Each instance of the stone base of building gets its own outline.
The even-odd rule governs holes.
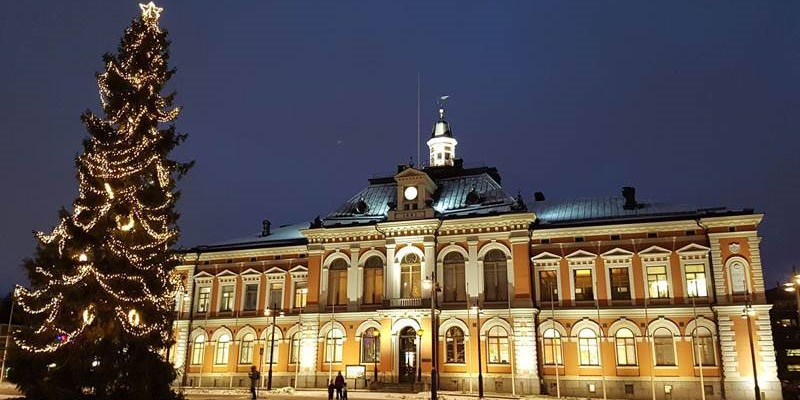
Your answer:
[[[725,385],[726,399],[729,400],[751,400],[755,399],[753,380],[748,381],[726,381]],[[781,385],[779,381],[761,382],[760,384],[761,400],[782,400],[783,398]]]
[[[660,400],[702,400],[701,389],[699,380],[687,380],[680,378],[673,380],[661,378],[654,380],[652,385],[649,379],[637,378],[628,380],[622,379],[606,379],[604,384],[602,377],[582,377],[578,380],[574,377],[561,377],[557,383],[555,377],[549,376],[543,379],[544,385],[541,393],[556,397],[559,388],[562,397],[594,398],[603,398],[603,385],[605,384],[606,397],[613,399],[632,399],[653,400],[653,387],[655,391],[655,399]],[[720,381],[716,379],[704,381],[706,400],[722,400],[722,389]],[[733,399],[729,392],[725,399]],[[752,397],[747,397],[747,400],[752,400]]]

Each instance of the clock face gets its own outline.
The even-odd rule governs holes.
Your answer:
[[[418,194],[416,187],[410,186],[411,187],[406,187],[404,191],[404,196],[406,200],[410,201],[416,199]]]

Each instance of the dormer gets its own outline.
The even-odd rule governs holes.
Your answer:
[[[404,167],[393,177],[397,184],[397,203],[394,209],[389,211],[388,218],[390,221],[399,220],[404,220],[425,219],[434,217],[433,202],[433,196],[437,188],[433,180],[424,172],[411,167]]]

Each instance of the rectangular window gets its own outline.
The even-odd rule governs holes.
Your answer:
[[[673,341],[673,336],[660,336],[656,335],[653,339],[654,347],[656,357],[656,366],[675,366],[675,355]]]
[[[364,304],[379,304],[382,302],[383,288],[383,268],[364,268],[364,294],[363,300]]]
[[[338,306],[347,304],[347,269],[329,269],[328,284],[328,305],[336,305]]]
[[[244,310],[251,311],[257,309],[258,293],[258,283],[252,284],[245,284],[245,291]]]
[[[666,266],[652,266],[646,268],[648,290],[649,298],[668,298],[668,291],[667,268]]]
[[[558,289],[557,282],[557,270],[543,270],[539,272],[539,281],[540,285],[541,301],[558,301],[559,299]]]
[[[800,356],[800,349],[786,349],[786,356],[792,357],[796,356]]]
[[[800,371],[800,364],[788,364],[787,367],[787,371],[794,372]]]
[[[282,308],[283,290],[283,285],[279,283],[270,283],[269,300],[268,307],[272,307],[274,306],[278,308]]]
[[[195,341],[192,346],[191,365],[198,365],[202,364],[203,360],[204,350],[204,345],[205,345],[204,341]]]
[[[203,313],[207,312],[209,308],[210,302],[211,287],[200,287],[198,296],[197,313]]]
[[[592,271],[591,269],[576,269],[574,272],[574,298],[578,301],[583,301],[594,300],[593,290]]]
[[[253,360],[253,354],[254,340],[245,340],[241,342],[239,364],[251,364]]]
[[[226,285],[222,287],[221,296],[220,311],[233,311],[233,305],[234,285]]]
[[[544,365],[556,365],[557,362],[559,365],[563,365],[561,347],[561,339],[559,335],[555,337],[543,337],[543,343],[542,348],[544,359]],[[554,334],[549,336],[555,336]]]
[[[307,282],[296,282],[295,287],[294,308],[305,308],[307,303],[307,297],[308,291],[307,286]]]
[[[707,297],[707,288],[705,272],[705,266],[702,264],[697,264],[693,265],[686,265],[685,269],[687,289],[689,297]]]
[[[629,276],[628,268],[609,268],[610,276],[611,294],[612,300],[630,300],[631,298]]]

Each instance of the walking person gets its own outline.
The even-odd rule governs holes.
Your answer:
[[[328,388],[328,400],[333,400],[334,393],[335,389],[334,381],[332,379],[329,383]]]
[[[342,390],[342,400],[346,400],[348,399],[347,388],[347,384],[348,383],[344,382]]]
[[[257,396],[256,395],[256,390],[258,383],[260,380],[260,374],[256,367],[257,366],[251,366],[251,369],[248,375],[249,378],[251,382],[250,389],[252,395],[252,399],[255,400]]]
[[[341,372],[342,371],[339,371],[335,380],[336,396],[337,400],[343,400],[342,395],[342,390],[344,386],[345,382],[345,380]]]

